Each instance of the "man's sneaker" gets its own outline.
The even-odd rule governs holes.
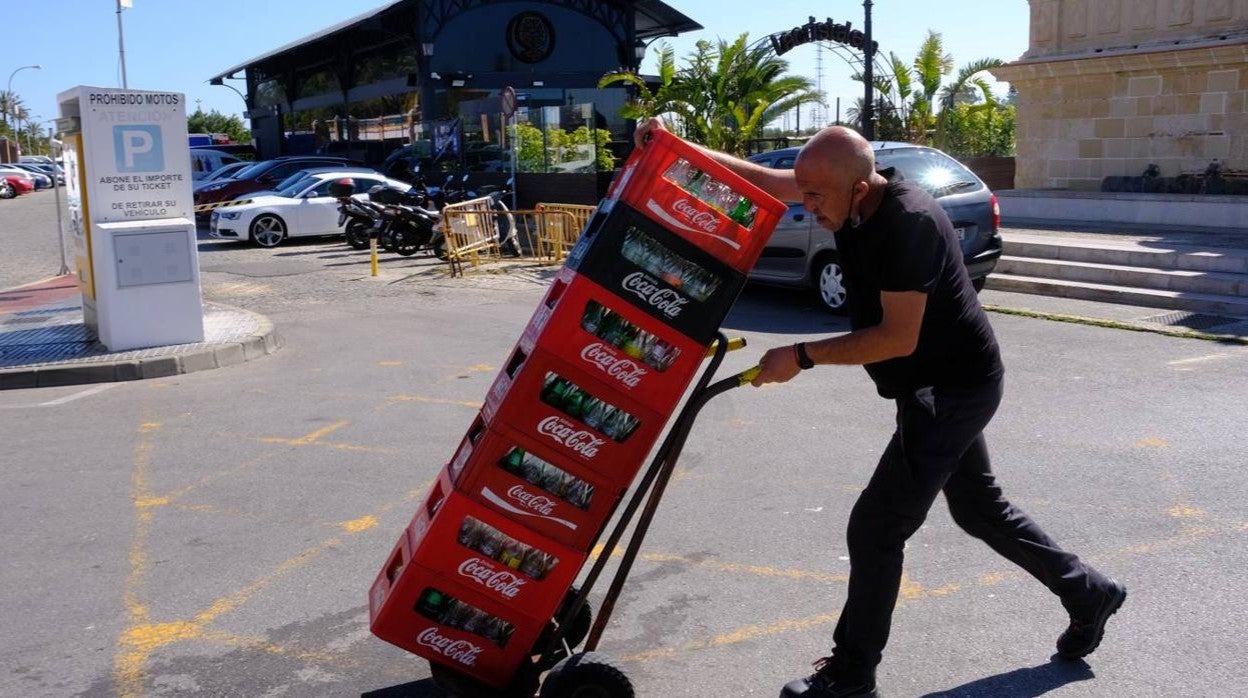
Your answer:
[[[792,681],[785,685],[779,698],[852,698],[857,697],[878,698],[873,670],[851,672],[838,665],[833,657],[825,657],[813,663],[817,671],[810,676]]]
[[[1092,653],[1100,644],[1107,621],[1121,606],[1127,597],[1127,591],[1124,585],[1114,580],[1109,580],[1109,589],[1099,605],[1091,615],[1082,617],[1072,615],[1069,627],[1058,639],[1056,644],[1058,655],[1066,659],[1079,659]]]

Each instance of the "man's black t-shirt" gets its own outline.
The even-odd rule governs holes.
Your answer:
[[[882,203],[872,216],[856,228],[846,226],[834,233],[848,296],[851,325],[855,330],[879,325],[882,318],[880,292],[920,291],[928,295],[917,348],[913,354],[864,366],[883,397],[892,398],[925,386],[966,386],[984,383],[1002,375],[1004,370],[995,336],[969,279],[951,221],[935,199],[922,188],[905,180],[892,169],[879,172],[889,180]]]

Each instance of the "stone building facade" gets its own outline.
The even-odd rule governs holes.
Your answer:
[[[990,72],[1018,89],[1016,187],[1097,190],[1104,176],[1141,176],[1150,164],[1158,165],[1161,177],[1204,171],[1215,159],[1224,170],[1248,171],[1248,0],[1030,0],[1030,49],[1018,60]]]

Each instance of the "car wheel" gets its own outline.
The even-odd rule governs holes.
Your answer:
[[[819,258],[814,267],[814,281],[821,303],[826,310],[833,313],[842,314],[846,311],[847,291],[844,285],[843,271],[838,258],[833,255],[829,254]]]
[[[978,293],[982,291],[985,287],[987,277],[986,275],[981,277],[975,278],[971,280],[971,283],[975,292]]]
[[[4,181],[0,181],[0,199],[11,199],[15,197],[16,193],[13,187]]]
[[[269,214],[263,214],[255,219],[250,226],[250,238],[252,242],[261,247],[270,248],[276,247],[286,238],[287,232],[286,226],[283,220],[275,215]]]

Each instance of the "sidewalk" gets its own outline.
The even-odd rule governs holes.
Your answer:
[[[282,345],[270,321],[264,316],[234,307],[212,303],[204,303],[204,342],[118,352],[111,352],[99,343],[84,324],[76,280],[71,274],[0,292],[0,390],[142,379],[174,375],[234,365],[273,353]]]

